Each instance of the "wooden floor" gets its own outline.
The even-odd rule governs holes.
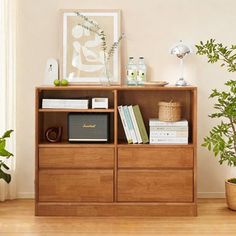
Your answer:
[[[139,236],[158,235],[207,235],[211,236],[226,235],[236,235],[236,212],[227,209],[224,199],[200,199],[198,209],[199,217],[154,217],[144,218],[114,217],[104,218],[53,217],[34,217],[34,204],[33,200],[17,200],[0,203],[0,236],[8,236],[12,235],[23,236],[34,236],[38,235],[49,236],[53,235],[62,236],[77,235],[81,236],[88,235],[135,235]]]

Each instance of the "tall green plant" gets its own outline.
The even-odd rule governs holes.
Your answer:
[[[220,124],[213,127],[208,136],[205,137],[202,146],[207,147],[209,151],[213,151],[215,156],[219,156],[220,158],[219,163],[221,164],[225,162],[230,166],[236,166],[236,80],[230,80],[225,83],[226,87],[226,91],[218,91],[217,89],[213,89],[209,97],[216,99],[216,103],[214,105],[216,112],[208,116],[214,118],[220,119]],[[225,46],[221,43],[216,43],[214,39],[211,39],[204,43],[201,41],[199,45],[196,45],[198,55],[203,55],[207,56],[209,63],[213,63],[220,62],[222,67],[226,67],[229,72],[236,72],[236,45],[232,45],[231,47]]]
[[[6,150],[6,139],[9,138],[10,138],[10,136],[13,131],[14,130],[9,130],[5,132],[1,138],[0,136],[0,179],[2,179],[9,183],[11,182],[11,175],[6,172],[10,169],[7,165],[4,160],[9,158],[14,156],[13,155],[13,154]]]

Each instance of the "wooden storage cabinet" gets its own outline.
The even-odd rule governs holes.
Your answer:
[[[36,145],[35,178],[35,215],[42,215],[58,216],[193,216],[197,215],[196,176],[197,171],[196,167],[197,159],[196,153],[197,141],[197,91],[196,87],[166,87],[144,86],[137,87],[117,86],[70,86],[66,87],[37,87],[36,92]],[[118,105],[139,105],[147,131],[149,131],[148,123],[149,119],[157,117],[158,113],[158,101],[171,101],[179,101],[182,105],[182,117],[188,120],[189,126],[189,144],[185,145],[127,144],[124,131],[119,116]],[[110,114],[110,129],[109,133],[110,139],[108,143],[69,143],[67,135],[67,118],[69,112],[105,112]],[[97,110],[89,108],[88,110],[42,109],[42,98],[84,98],[109,97],[109,109],[103,109]],[[44,132],[51,126],[61,126],[63,130],[62,141],[58,143],[47,143]]]

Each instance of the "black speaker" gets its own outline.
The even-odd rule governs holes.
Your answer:
[[[71,142],[108,142],[109,140],[109,114],[107,113],[69,113],[68,116],[68,141]]]

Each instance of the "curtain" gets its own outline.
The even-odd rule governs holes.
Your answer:
[[[15,101],[15,64],[16,50],[15,46],[16,40],[16,0],[0,0],[0,135],[2,135],[5,131],[13,128],[14,132],[11,137],[7,142],[7,149],[14,154],[14,157],[7,160],[7,163],[10,168],[10,172],[12,179],[10,184],[5,183],[1,178],[0,180],[0,201],[3,201],[7,199],[12,199],[16,198],[16,188],[15,169],[16,163],[15,146],[15,116],[16,112]]]

